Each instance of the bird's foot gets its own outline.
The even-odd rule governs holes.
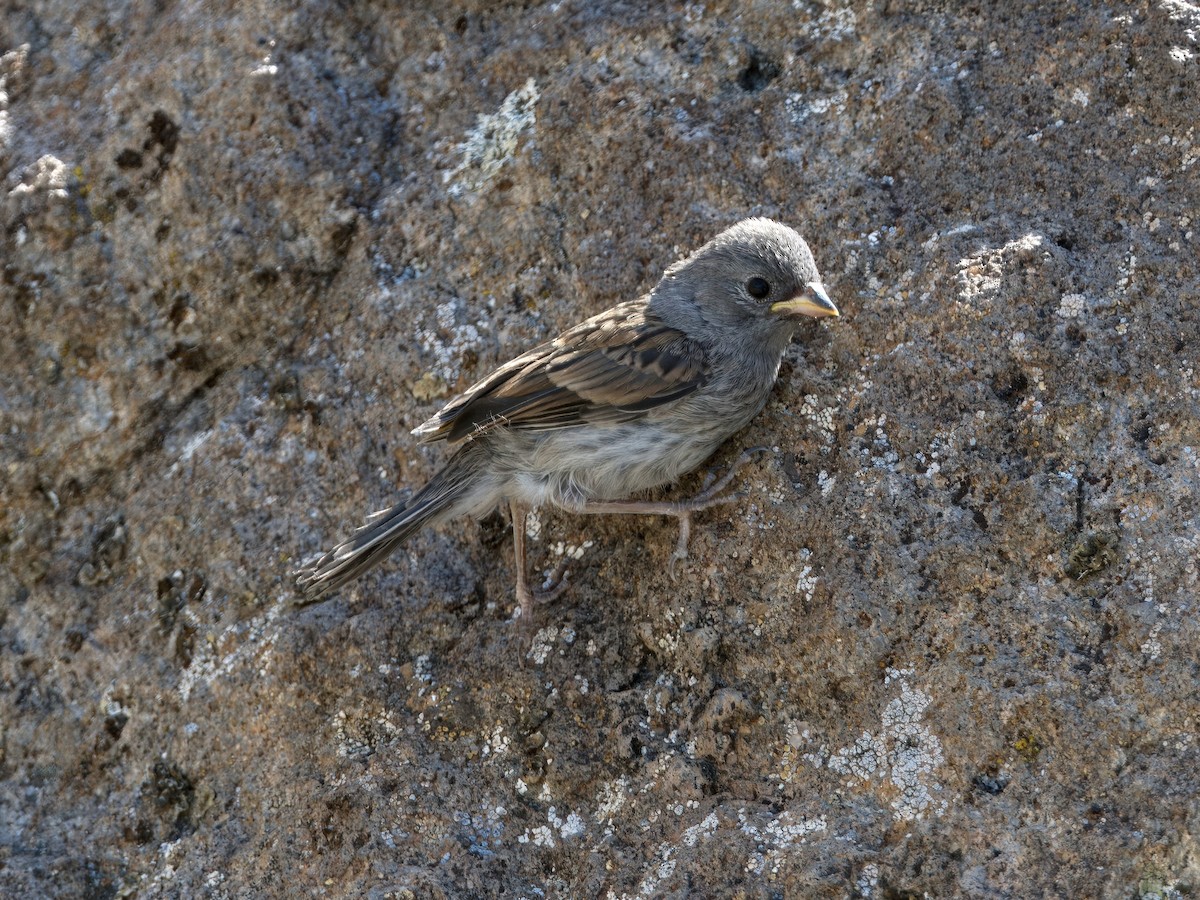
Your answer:
[[[588,514],[622,514],[663,515],[675,517],[680,523],[679,536],[669,564],[669,574],[675,580],[675,566],[681,560],[687,560],[692,513],[735,502],[744,498],[745,492],[721,494],[731,483],[738,469],[752,458],[769,448],[757,447],[745,451],[732,463],[724,474],[717,478],[715,471],[710,471],[700,492],[690,499],[678,501],[589,501],[576,511]]]
[[[769,452],[769,448],[759,446],[748,449],[740,455],[719,478],[716,469],[710,470],[706,475],[701,491],[689,500],[679,501],[675,504],[677,511],[671,512],[679,520],[679,534],[676,545],[669,562],[668,571],[672,581],[676,580],[676,563],[687,560],[691,526],[691,513],[738,501],[746,496],[745,490],[723,495],[723,491],[730,485],[738,469],[751,459],[764,452]]]
[[[568,569],[569,557],[565,555],[559,562],[546,576],[540,589],[532,592],[534,602],[541,603],[551,603],[564,593],[569,586],[568,577],[570,573]]]
[[[708,508],[708,505],[718,505],[725,502],[729,502],[731,498],[741,499],[745,493],[739,493],[725,498],[713,499],[731,483],[737,471],[746,463],[760,454],[770,452],[769,447],[759,446],[744,450],[718,479],[716,469],[710,469],[707,473],[700,493],[685,504],[701,504],[693,507],[692,511]]]

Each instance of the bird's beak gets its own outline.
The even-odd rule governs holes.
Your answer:
[[[801,293],[790,299],[776,302],[770,305],[771,312],[784,316],[808,316],[816,318],[829,317],[839,317],[839,311],[829,297],[823,285],[818,282],[809,282]]]

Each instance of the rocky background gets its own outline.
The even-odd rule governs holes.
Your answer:
[[[1200,494],[1200,273],[1200,7],[1190,0],[1102,4],[772,2],[415,4],[45,0],[4,6],[0,33],[0,895],[16,897],[1190,897],[1200,890],[1200,630],[1197,613]],[[652,284],[666,264],[749,213],[793,223],[809,238],[843,319],[802,330],[766,411],[714,461],[759,443],[776,451],[744,468],[745,500],[697,519],[690,563],[670,580],[673,522],[544,514],[531,551],[544,569],[570,553],[573,588],[540,614],[534,639],[513,624],[511,538],[500,516],[426,532],[368,577],[325,603],[297,609],[289,572],[434,471],[446,452],[407,435],[453,393],[520,350]]]

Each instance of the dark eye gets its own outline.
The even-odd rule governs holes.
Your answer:
[[[768,296],[771,290],[771,286],[765,279],[756,276],[749,279],[746,283],[745,287],[750,296],[756,299],[762,299]]]

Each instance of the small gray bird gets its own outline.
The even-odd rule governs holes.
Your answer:
[[[534,600],[556,596],[566,584],[563,579],[540,594],[531,590],[525,572],[525,517],[528,509],[549,503],[575,513],[623,513],[669,515],[680,520],[680,537],[671,563],[686,557],[691,514],[734,498],[719,496],[737,468],[695,497],[674,503],[628,500],[631,494],[672,482],[697,466],[762,410],[777,375],[783,353],[801,318],[839,316],[824,290],[810,249],[795,230],[763,217],[740,221],[670,268],[647,296],[612,307],[509,362],[453,400],[412,433],[424,441],[464,441],[439,473],[411,498],[370,516],[357,533],[296,574],[306,602],[312,601],[354,579],[386,557],[418,529],[464,515],[483,516],[503,502],[511,505],[518,595],[522,620],[530,621]]]

